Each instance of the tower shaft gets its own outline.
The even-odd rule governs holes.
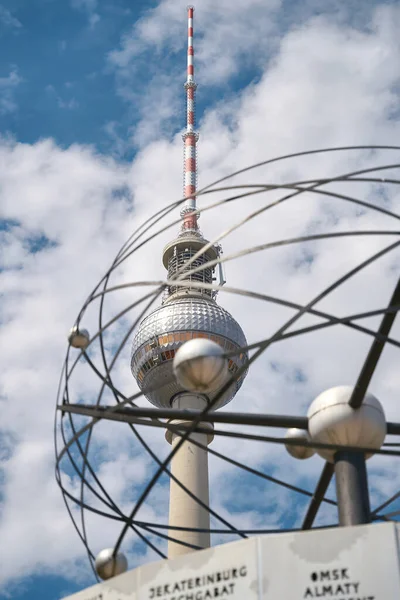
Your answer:
[[[183,544],[187,543],[201,548],[208,548],[210,544],[210,535],[208,531],[194,531],[197,529],[210,530],[210,518],[209,511],[201,505],[179,485],[171,478],[170,486],[169,526],[178,527],[192,528],[192,531],[169,529],[169,536],[178,541],[168,540],[168,558],[173,558],[195,550]],[[174,456],[171,462],[171,472],[187,489],[207,507],[209,503],[208,453],[206,447],[213,439],[211,423],[201,423],[202,427],[209,428],[210,433],[192,433],[188,439],[183,443]],[[203,410],[206,404],[205,399],[195,394],[181,393],[173,400],[173,408],[195,410]],[[167,430],[166,439],[173,447],[180,441],[180,436]],[[190,421],[172,421],[173,425],[190,426]],[[195,442],[200,443],[204,447],[199,447]]]

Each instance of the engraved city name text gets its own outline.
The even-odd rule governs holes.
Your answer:
[[[243,565],[239,568],[231,568],[200,576],[182,579],[173,583],[163,584],[149,588],[149,600],[155,600],[160,597],[166,600],[210,600],[216,598],[226,598],[234,594],[237,581],[247,576],[247,567]]]
[[[310,578],[313,584],[306,587],[302,600],[308,600],[322,598],[329,598],[332,600],[375,600],[375,595],[366,595],[360,592],[360,582],[351,580],[348,567],[319,571],[315,571],[311,573]]]

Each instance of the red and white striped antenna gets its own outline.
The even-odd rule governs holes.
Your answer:
[[[184,142],[184,195],[186,201],[181,212],[183,221],[182,230],[198,230],[197,219],[198,221],[198,213],[196,207],[197,163],[196,165],[197,151],[196,146],[198,139],[198,134],[195,130],[195,97],[197,85],[194,80],[194,59],[193,36],[193,20],[194,6],[188,6],[188,40],[187,63],[187,79],[184,85],[186,91],[187,109],[187,117],[186,130],[182,137]]]

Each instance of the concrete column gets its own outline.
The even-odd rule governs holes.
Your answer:
[[[202,433],[194,433],[184,442],[175,455],[171,462],[171,472],[192,494],[208,506],[209,502],[208,457],[207,451],[192,443],[191,439],[206,446],[213,440],[212,424],[202,422],[201,426],[210,428],[210,434]],[[181,488],[175,481],[170,479],[170,488],[169,525],[174,526],[179,526],[191,528],[210,529],[210,521],[209,512],[202,507]],[[168,534],[176,539],[203,548],[210,547],[210,533],[172,530]],[[187,410],[204,410],[206,403],[204,397],[191,393],[183,393],[176,397],[173,402],[172,407],[176,409]],[[193,549],[172,541],[168,541],[168,559],[193,551]],[[167,430],[166,439],[173,446],[179,442],[180,436]],[[190,421],[171,421],[172,424],[189,425]]]

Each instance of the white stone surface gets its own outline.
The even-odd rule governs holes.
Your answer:
[[[99,584],[90,587],[76,594],[67,597],[63,600],[137,600],[138,579],[140,568],[138,569],[134,569]]]
[[[181,556],[176,559],[147,565],[140,568],[138,600],[209,600],[214,598],[223,599],[257,600],[259,596],[258,592],[257,559],[257,539],[252,539],[236,542]]]
[[[317,530],[305,532],[274,534],[227,544],[181,556],[173,560],[161,561],[143,566],[71,596],[67,600],[213,600],[311,600],[316,599],[345,600],[400,600],[399,540],[400,526],[392,522],[352,527]]]
[[[270,536],[266,536],[261,539],[261,557],[260,561],[263,592],[261,598],[265,600],[310,600],[323,598],[333,600],[394,600],[400,598],[400,583],[396,527],[391,523],[371,525],[335,528]]]

